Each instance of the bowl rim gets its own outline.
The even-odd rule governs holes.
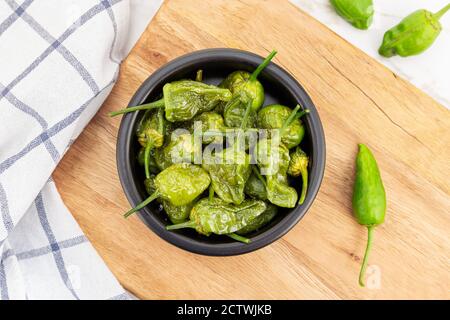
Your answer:
[[[252,242],[248,245],[239,242],[221,243],[216,244],[204,242],[200,242],[176,232],[166,230],[152,212],[148,206],[135,214],[155,233],[164,240],[180,248],[194,253],[211,256],[227,256],[238,255],[251,252],[269,245],[283,236],[299,222],[310,208],[319,190],[324,175],[326,156],[325,136],[318,112],[310,97],[297,80],[281,67],[272,62],[264,69],[263,73],[268,73],[279,80],[282,86],[286,88],[304,107],[310,110],[307,120],[312,142],[312,153],[310,157],[314,159],[309,176],[308,193],[303,204],[295,208],[274,226],[252,238]],[[162,79],[175,74],[185,67],[201,63],[213,59],[241,60],[244,64],[258,65],[264,58],[256,54],[238,49],[224,48],[213,48],[195,51],[176,58],[163,65],[151,74],[140,86],[129,102],[128,107],[142,104],[157,86],[161,83]],[[122,189],[132,207],[143,201],[137,188],[134,179],[129,155],[131,148],[131,142],[134,135],[133,128],[138,112],[127,113],[122,117],[118,133],[116,152],[117,168]]]

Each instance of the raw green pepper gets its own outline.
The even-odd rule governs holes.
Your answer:
[[[287,171],[290,160],[289,151],[282,143],[273,143],[272,140],[262,139],[256,145],[257,150],[256,155],[258,164],[266,178],[267,199],[272,203],[280,207],[291,208],[295,207],[298,199],[298,196],[295,188],[289,186],[287,178]]]
[[[237,128],[241,127],[242,121],[249,102],[251,103],[250,111],[248,117],[248,122],[245,127],[254,127],[257,112],[264,102],[264,89],[261,83],[257,79],[262,70],[267,67],[271,60],[276,55],[276,51],[272,51],[269,55],[256,69],[252,74],[245,71],[236,71],[230,74],[220,85],[220,87],[229,89],[233,95],[232,99],[228,102],[224,108],[224,118],[226,126]]]
[[[191,119],[196,115],[203,112],[212,110],[222,101],[226,102],[230,100],[232,96],[231,92],[227,89],[191,80],[179,80],[164,85],[163,90],[163,98],[154,102],[113,112],[108,115],[112,116],[142,110],[148,110],[158,108],[164,108],[166,119],[171,122],[186,121]]]
[[[134,208],[128,211],[124,216],[127,217],[143,208],[157,198],[168,201],[175,206],[182,206],[187,205],[194,201],[197,197],[207,189],[211,181],[207,172],[199,166],[185,163],[175,164],[160,172],[154,179],[155,191],[145,200]]]
[[[412,13],[401,21],[400,23],[387,31],[384,35],[383,42],[379,49],[379,54],[386,57],[391,57],[398,54],[400,56],[405,57],[422,53],[432,45],[442,30],[440,19],[450,8],[450,4],[449,4],[435,14],[427,10],[419,10]]]
[[[172,230],[184,228],[193,228],[202,235],[209,235],[212,233],[221,235],[233,233],[243,228],[250,223],[254,219],[263,213],[266,209],[266,205],[263,201],[257,200],[246,200],[238,205],[229,204],[218,198],[213,198],[212,200],[205,198],[198,201],[194,206],[190,214],[190,221],[184,223],[172,225],[166,227],[167,230]]]
[[[298,147],[297,147],[295,151],[290,154],[291,159],[289,165],[287,173],[292,176],[297,177],[301,175],[302,177],[302,189],[300,197],[298,204],[303,204],[306,196],[308,183],[308,167],[309,159],[305,152]]]
[[[145,148],[144,153],[144,165],[146,177],[147,179],[150,175],[150,153],[153,148],[158,148],[162,146],[164,141],[164,117],[163,110],[159,108],[156,112],[152,110],[147,110],[138,125],[136,132],[138,139],[139,143]]]
[[[364,287],[364,277],[368,262],[368,259],[372,244],[374,228],[378,225],[384,222],[386,207],[386,196],[379,169],[376,161],[370,150],[364,144],[359,144],[359,151],[356,160],[356,172],[352,204],[354,213],[358,222],[362,225],[367,226],[368,230],[368,241],[359,277],[359,284]]]
[[[290,149],[300,144],[305,134],[305,130],[300,118],[301,117],[309,112],[309,110],[304,110],[299,112],[301,107],[298,104],[294,110],[282,105],[274,104],[275,105],[270,105],[263,108],[258,112],[257,123],[258,128],[267,129],[280,129],[281,142]]]
[[[365,30],[369,28],[373,20],[374,11],[373,4],[372,0],[331,0],[331,2],[338,14],[341,16],[356,28]]]
[[[247,181],[244,190],[245,194],[249,196],[254,199],[263,200],[267,200],[266,182],[264,179],[257,170],[256,166],[252,166],[252,171],[253,171]]]
[[[239,204],[243,202],[245,197],[244,190],[246,182],[249,177],[251,172],[250,161],[250,157],[245,151],[241,151],[236,148],[230,147],[218,152],[213,155],[205,155],[203,161],[203,168],[209,172],[211,179],[211,183],[215,193],[224,201],[227,203]]]
[[[258,230],[263,227],[271,221],[276,215],[278,211],[278,208],[274,205],[269,203],[269,204],[266,203],[267,208],[264,212],[251,221],[244,227],[235,232],[240,235],[244,235]]]

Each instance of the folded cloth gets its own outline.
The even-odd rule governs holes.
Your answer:
[[[6,0],[0,2],[0,252],[0,299],[128,299],[126,293],[90,244],[63,203],[50,177],[60,159],[96,112],[111,90],[118,76],[120,63],[131,48],[129,30],[137,28],[131,24],[138,13],[140,32],[135,30],[131,38],[143,31],[142,16],[150,19],[162,1],[123,0],[21,0]]]

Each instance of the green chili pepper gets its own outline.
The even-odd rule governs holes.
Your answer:
[[[239,230],[235,232],[240,235],[244,235],[258,230],[263,227],[271,221],[276,215],[278,211],[278,209],[275,205],[268,203],[270,204],[266,204],[267,207],[265,211],[247,224],[246,226]]]
[[[359,151],[356,160],[356,172],[352,203],[354,213],[359,224],[367,226],[368,230],[368,241],[359,277],[359,284],[364,287],[364,280],[365,272],[367,267],[369,254],[371,249],[374,229],[376,226],[384,222],[386,207],[386,196],[384,187],[382,181],[377,163],[371,151],[364,144],[359,144]]]
[[[154,150],[152,150],[147,161],[149,170],[150,173],[155,174],[159,173],[161,171],[160,170],[157,165],[154,156]],[[140,166],[145,167],[145,149],[147,148],[141,148],[138,153],[137,157],[138,163]]]
[[[297,147],[295,151],[289,155],[291,158],[287,172],[290,175],[296,177],[302,175],[302,189],[300,197],[298,204],[303,204],[305,199],[307,190],[308,182],[308,167],[309,159],[305,152],[298,147]]]
[[[154,151],[154,157],[156,164],[160,170],[163,170],[175,163],[192,163],[194,159],[195,147],[195,143],[193,135],[188,133],[182,133],[184,134],[175,135],[165,147],[158,149]]]
[[[211,179],[211,184],[215,192],[221,199],[227,203],[239,204],[243,202],[245,197],[244,190],[246,182],[250,175],[251,171],[249,155],[244,151],[240,151],[236,148],[230,147],[218,152],[213,155],[205,155],[203,161],[203,168],[209,172]]]
[[[232,73],[221,83],[220,87],[229,89],[233,95],[232,99],[228,102],[224,108],[224,116],[225,124],[229,127],[233,127],[237,128],[241,127],[242,121],[249,102],[251,101],[250,113],[247,117],[248,121],[245,127],[253,127],[255,123],[256,118],[255,114],[263,104],[264,100],[264,89],[261,83],[257,79],[262,70],[267,67],[271,60],[276,55],[276,51],[272,51],[269,55],[257,68],[252,74],[245,71],[236,71]]]
[[[303,139],[305,132],[304,127],[300,119],[304,115],[310,112],[307,109],[299,112],[301,108],[298,104],[294,110],[282,105],[274,104],[276,105],[270,105],[263,108],[258,112],[257,121],[258,128],[267,129],[280,129],[281,142],[290,149],[298,145]]]
[[[379,54],[386,57],[391,57],[398,54],[400,56],[405,57],[422,53],[432,45],[442,30],[440,19],[450,8],[450,4],[449,4],[435,14],[427,10],[419,10],[412,13],[406,17],[397,25],[387,31],[384,35],[383,42],[379,49]]]
[[[153,148],[158,148],[162,146],[164,141],[164,118],[163,111],[161,109],[155,112],[152,110],[147,110],[138,125],[136,132],[138,139],[139,143],[144,147],[144,165],[146,177],[147,179],[150,175],[150,153]]]
[[[185,163],[175,164],[160,172],[154,179],[155,191],[145,200],[134,208],[128,211],[124,216],[127,217],[143,208],[157,198],[168,201],[175,206],[183,206],[191,203],[202,193],[208,188],[211,180],[207,172],[199,166]]]
[[[211,199],[205,198],[198,201],[194,206],[190,214],[190,221],[184,223],[172,225],[166,227],[167,230],[172,230],[184,228],[195,228],[200,234],[209,235],[212,233],[220,235],[233,233],[243,228],[247,225],[254,219],[263,213],[266,209],[266,205],[263,201],[255,200],[246,200],[238,205],[229,204],[218,198]]]
[[[295,207],[298,199],[296,189],[289,186],[287,178],[287,172],[290,160],[289,151],[283,144],[277,143],[278,147],[275,150],[271,140],[265,139],[260,139],[256,146],[257,150],[256,155],[259,167],[263,170],[266,177],[266,181],[267,199],[272,203],[280,207],[292,208]]]
[[[190,131],[193,132],[194,130],[194,126],[197,121],[201,121],[202,133],[210,133],[204,135],[202,141],[203,143],[208,144],[213,142],[218,138],[211,133],[224,133],[227,128],[224,123],[223,117],[219,114],[215,112],[204,112],[195,117],[191,126]]]
[[[202,112],[213,110],[221,101],[228,102],[232,97],[230,90],[207,84],[191,80],[181,80],[165,84],[163,88],[163,98],[157,101],[144,105],[128,108],[110,113],[110,116],[115,116],[117,115],[140,110],[148,110],[158,108],[164,108],[166,119],[171,122],[186,121],[191,119],[196,115]]]
[[[263,200],[267,200],[266,182],[264,179],[257,170],[256,166],[252,166],[252,171],[253,171],[247,181],[244,190],[245,194],[249,196],[254,199]]]
[[[374,9],[372,0],[331,0],[331,3],[334,7],[338,14],[346,20],[355,27],[359,29],[368,29],[373,21]]]

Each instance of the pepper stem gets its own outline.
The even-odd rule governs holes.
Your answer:
[[[308,170],[306,169],[302,170],[301,169],[302,181],[302,188],[300,198],[298,202],[298,206],[299,205],[303,204],[306,197],[307,190],[308,184]]]
[[[146,206],[154,200],[160,196],[158,195],[160,195],[158,191],[156,191],[145,200],[139,204],[134,208],[130,210],[124,214],[124,217],[127,218],[134,213],[138,211]]]
[[[448,4],[443,8],[441,10],[434,14],[434,16],[438,21],[450,8],[450,3]]]
[[[256,167],[257,166],[252,166],[252,170],[253,172],[257,177],[263,184],[266,188],[267,187],[265,179],[263,178],[259,171]]]
[[[300,110],[301,106],[299,105],[297,105],[292,111],[288,117],[284,122],[281,128],[280,129],[280,136],[282,136],[284,132],[293,122],[294,121],[309,113],[310,111],[307,109],[300,111],[302,112],[297,112]]]
[[[252,105],[253,99],[249,99],[244,115],[243,119],[240,126],[240,129],[245,129],[249,118]]]
[[[153,109],[160,108],[164,107],[164,98],[161,99],[147,104],[145,104],[133,107],[129,107],[121,110],[111,112],[108,114],[111,118],[118,115],[136,111],[141,110],[148,110]]]
[[[200,69],[196,72],[196,76],[195,81],[200,82],[202,82],[203,78],[203,71],[204,70]]]
[[[215,193],[213,188],[212,183],[209,187],[209,199],[210,203],[212,201],[214,197],[214,193]]]
[[[248,81],[255,81],[263,69],[265,69],[273,58],[277,53],[277,51],[273,50],[264,60],[256,69],[251,75]]]
[[[232,234],[227,234],[227,236],[235,240],[243,243],[248,244],[252,241],[251,240],[245,237],[238,235],[234,233],[230,233]]]
[[[150,178],[149,162],[150,152],[152,148],[152,144],[149,142],[148,141],[145,148],[144,159],[145,175],[147,179]]]
[[[187,221],[187,222],[171,225],[166,226],[166,230],[173,230],[185,228],[194,228],[195,230],[196,224],[194,221]]]
[[[367,244],[364,257],[363,262],[361,266],[359,277],[359,285],[362,287],[366,286],[365,285],[365,273],[367,268],[368,262],[368,258],[371,250],[373,238],[374,225],[366,227],[368,228],[368,237]]]

